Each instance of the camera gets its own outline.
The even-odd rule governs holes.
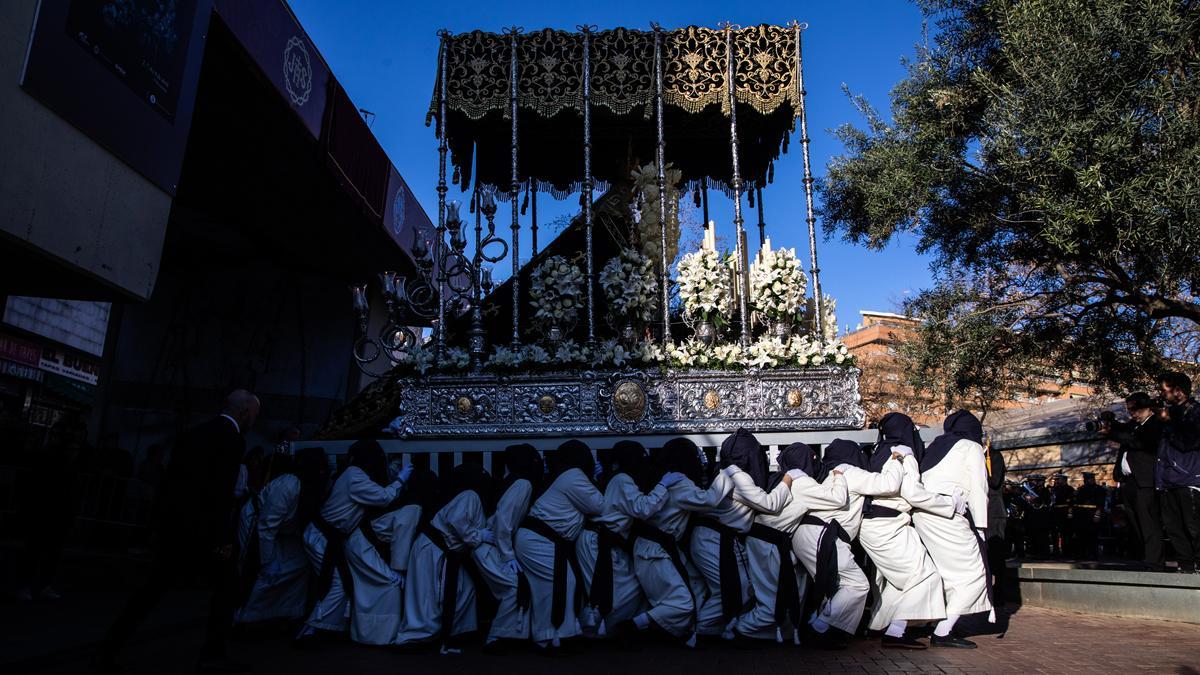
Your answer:
[[[1132,425],[1128,422],[1124,422],[1117,420],[1115,413],[1110,410],[1105,410],[1094,420],[1090,420],[1085,423],[1085,429],[1090,432],[1097,432],[1103,435],[1109,435],[1126,431],[1130,429]]]

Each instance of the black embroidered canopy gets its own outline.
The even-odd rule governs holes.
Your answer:
[[[521,183],[530,179],[560,197],[578,190],[583,180],[584,33],[548,30],[519,34],[474,32],[444,36],[441,48],[445,62],[447,139],[457,181],[465,190],[472,185],[472,167],[480,184],[500,187],[501,195],[512,187],[511,75],[515,40],[517,70],[518,164]],[[799,27],[759,26],[726,30],[694,27],[660,31],[666,160],[680,169],[690,184],[705,178],[727,187],[734,173],[730,146],[729,43],[732,48],[740,175],[744,188],[770,183],[772,164],[785,149],[801,107]],[[627,179],[631,168],[653,162],[657,137],[655,113],[655,31],[617,29],[589,32],[592,172],[598,184]],[[427,123],[438,117],[440,70]]]

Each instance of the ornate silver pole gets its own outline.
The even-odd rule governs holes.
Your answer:
[[[665,177],[665,143],[663,109],[663,95],[664,89],[662,59],[662,27],[657,23],[653,23],[655,71],[655,96],[657,139],[656,147],[657,185],[659,197],[660,245],[661,268],[662,338],[664,345],[670,344],[671,338],[669,310],[669,274],[667,256],[667,219]]]
[[[731,152],[732,162],[732,180],[736,250],[736,258],[740,267],[738,278],[738,307],[741,330],[740,342],[744,348],[749,346],[751,334],[749,318],[749,264],[748,249],[741,206],[741,183],[738,144],[736,106],[735,57],[733,38],[734,24],[725,21],[722,25],[725,32],[727,55],[727,70],[726,74],[730,111]]]
[[[482,368],[483,358],[485,350],[485,333],[482,327],[482,294],[481,290],[482,246],[482,207],[478,183],[472,195],[472,204],[475,215],[475,245],[471,273],[472,277],[471,318],[470,340],[469,351],[471,368],[476,371]]]
[[[801,33],[809,24],[793,21],[789,24],[795,36],[796,54],[796,73],[799,96],[798,102],[804,175],[803,181],[806,201],[807,224],[810,249],[810,261],[815,313],[813,324],[817,336],[823,336],[823,300],[820,283],[815,230],[816,220],[813,195],[813,181],[811,170],[809,145],[810,141],[807,128],[805,98],[806,94],[802,64]]]
[[[537,185],[533,178],[529,178],[529,188],[531,195],[531,206],[532,210],[531,215],[531,257],[536,257],[538,251],[537,232],[538,228],[537,207]]]
[[[444,285],[447,279],[443,262],[442,250],[446,227],[446,198],[448,190],[446,179],[448,144],[446,128],[447,100],[447,58],[446,51],[448,47],[450,34],[448,30],[443,29],[438,31],[441,42],[439,53],[438,116],[439,157],[438,204],[438,223],[436,233],[434,256],[438,269],[435,281],[436,293],[438,303],[435,358],[439,361],[443,359],[445,350],[445,302]]]
[[[590,105],[591,92],[590,83],[591,70],[590,51],[590,35],[593,27],[589,25],[577,26],[582,33],[583,60],[582,83],[584,147],[584,164],[583,205],[585,226],[586,270],[586,301],[587,343],[589,347],[595,347],[594,310],[593,214],[593,180],[591,162],[591,153],[592,149]]]
[[[510,79],[511,147],[511,193],[512,209],[511,240],[512,272],[512,331],[511,344],[514,348],[520,345],[519,328],[520,308],[519,304],[520,292],[519,229],[519,204],[518,200],[520,184],[518,166],[518,84],[519,80],[518,61],[518,36],[522,29],[514,26],[505,30],[511,40]]]
[[[756,192],[758,219],[758,227],[760,238],[760,247],[765,244],[765,230],[764,211],[763,194],[761,184],[755,187]]]

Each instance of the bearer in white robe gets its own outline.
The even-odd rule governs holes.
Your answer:
[[[786,476],[768,492],[766,488],[770,472],[765,451],[754,435],[745,429],[739,429],[726,438],[720,449],[719,462],[732,481],[732,490],[712,511],[694,518],[690,547],[691,560],[703,577],[707,594],[697,612],[697,631],[699,635],[732,637],[731,624],[743,613],[750,596],[750,583],[745,550],[740,540],[751,528],[756,514],[776,515],[791,502],[791,476]]]
[[[340,632],[345,630],[350,620],[349,601],[344,584],[350,579],[349,562],[351,555],[362,557],[371,545],[357,528],[368,509],[383,507],[395,501],[412,469],[406,466],[396,480],[388,483],[386,458],[378,442],[371,440],[355,441],[348,452],[350,465],[338,476],[318,517],[305,530],[305,545],[310,561],[327,588],[312,610],[297,639],[303,642],[315,638],[317,630]],[[331,544],[336,547],[329,556]],[[348,551],[353,545],[355,553]]]
[[[815,450],[803,443],[793,443],[779,453],[779,471],[775,479],[781,483],[784,475],[791,476],[792,501],[777,514],[758,514],[746,540],[749,578],[754,598],[754,606],[738,618],[734,627],[735,637],[782,640],[785,628],[790,627],[793,640],[798,643],[801,618],[801,604],[807,575],[802,567],[795,564],[792,540],[804,515],[810,510],[831,511],[844,508],[848,498],[846,482],[840,473],[831,472],[821,484],[810,476],[817,474],[819,465]]]
[[[658,467],[669,473],[683,474],[684,478],[668,486],[668,499],[661,509],[647,520],[633,522],[632,535],[636,537],[633,554],[635,573],[648,602],[649,610],[615,627],[625,635],[657,628],[667,632],[691,647],[696,645],[695,614],[697,605],[691,580],[690,564],[680,552],[679,543],[685,535],[691,514],[712,511],[729,493],[734,485],[726,471],[718,472],[708,489],[699,488],[696,482],[702,479],[703,467],[697,446],[688,439],[678,438],[670,441],[657,453]]]
[[[562,444],[550,459],[554,480],[534,503],[516,535],[516,551],[518,562],[529,584],[531,596],[531,637],[539,649],[556,649],[562,640],[580,635],[581,631],[574,600],[576,584],[582,582],[575,569],[574,544],[582,529],[585,517],[600,514],[603,508],[603,496],[588,477],[596,464],[589,447],[573,439]],[[556,567],[563,571],[556,577]]]
[[[668,474],[657,484],[647,485],[653,481],[652,471],[644,448],[636,442],[625,440],[616,443],[605,459],[607,482],[604,491],[604,508],[602,514],[587,522],[576,543],[576,552],[583,577],[588,606],[580,616],[584,635],[603,637],[609,633],[609,629],[645,610],[645,599],[636,576],[628,539],[633,521],[649,519],[666,503],[669,486],[682,479],[682,474]],[[600,550],[605,550],[608,556],[602,560],[599,556]]]
[[[473,550],[485,542],[494,543],[494,536],[486,528],[487,519],[483,497],[491,493],[490,478],[482,468],[475,464],[464,464],[455,468],[451,483],[452,498],[420,529],[412,546],[404,596],[404,616],[394,642],[399,645],[416,645],[440,640],[442,653],[457,653],[460,649],[458,637],[477,629],[475,584],[468,570]]]
[[[369,524],[363,521],[348,540],[346,555],[353,586],[353,595],[350,636],[352,640],[363,644],[382,645],[391,644],[400,627],[403,604],[403,592],[407,563],[397,566],[398,558],[409,553],[421,515],[421,506],[405,505],[373,517]]]
[[[995,621],[983,549],[986,539],[988,487],[980,421],[968,412],[960,409],[944,421],[944,434],[933,441],[918,460],[921,481],[906,480],[903,495],[914,507],[913,522],[943,580],[946,602],[946,618],[936,626],[930,646],[974,649],[975,643],[951,634],[955,624],[962,615],[989,611],[989,621]]]
[[[328,464],[323,450],[319,448],[306,448],[299,451],[295,458],[282,454],[272,459],[273,472],[277,475],[244,508],[253,515],[253,536],[257,537],[257,546],[242,545],[246,551],[257,550],[259,558],[257,576],[247,599],[236,615],[236,623],[249,623],[277,619],[295,620],[304,616],[310,576],[310,565],[305,552],[302,533],[319,509],[324,498],[328,476]]]
[[[817,646],[825,648],[843,648],[845,635],[853,635],[861,619],[869,587],[866,577],[853,558],[850,543],[859,532],[865,497],[893,493],[899,489],[903,474],[900,464],[893,459],[886,463],[881,473],[874,473],[864,470],[865,459],[859,446],[854,442],[836,439],[825,448],[821,461],[822,473],[818,476],[823,480],[831,472],[838,471],[842,473],[848,489],[848,500],[844,507],[831,510],[813,510],[806,514],[793,540],[794,551],[813,578],[813,589],[823,601],[808,623],[816,634]]]
[[[533,498],[540,494],[544,476],[543,460],[537,450],[530,444],[520,444],[507,447],[503,453],[503,461],[508,473],[500,487],[497,507],[489,522],[489,526],[495,537],[495,544],[483,543],[473,551],[473,557],[481,575],[499,604],[486,639],[488,651],[500,651],[499,640],[526,640],[529,636],[529,607],[521,607],[519,595],[522,573],[516,558],[515,543],[516,533],[529,508]]]
[[[910,504],[897,492],[873,496],[865,508],[858,539],[876,567],[874,582],[876,593],[869,629],[885,632],[881,640],[882,647],[895,648],[925,649],[925,644],[904,635],[909,622],[939,621],[946,616],[942,580],[916,530],[911,525]],[[923,448],[916,426],[908,416],[895,412],[886,414],[880,421],[880,438],[867,461],[869,471],[878,472],[892,460],[893,453],[903,454],[902,467],[906,474],[918,471],[912,448]]]

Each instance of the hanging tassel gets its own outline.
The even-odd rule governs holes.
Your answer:
[[[751,189],[747,189],[748,203],[749,208],[755,208],[755,198],[754,200],[755,191],[751,183]]]
[[[793,628],[793,642],[795,646],[801,646],[800,632],[799,628]]]
[[[988,618],[988,622],[994,624],[996,621],[996,613],[993,607],[989,612]]]
[[[776,641],[777,643],[782,644],[783,642],[781,628],[777,626],[776,629]]]
[[[774,180],[774,164],[772,161],[768,166],[768,176],[767,180],[768,184],[773,184]]]
[[[452,178],[451,182],[455,184],[459,184],[461,180],[461,173],[459,165],[455,165],[453,169]]]
[[[529,183],[527,185],[525,193],[520,210],[520,214],[523,216],[526,214],[530,199],[530,192]]]
[[[790,138],[790,134],[785,134],[783,139],[782,150],[782,154],[787,154],[789,146]]]
[[[699,185],[697,185],[693,192],[693,199],[695,207],[699,208],[701,205],[701,195]]]

